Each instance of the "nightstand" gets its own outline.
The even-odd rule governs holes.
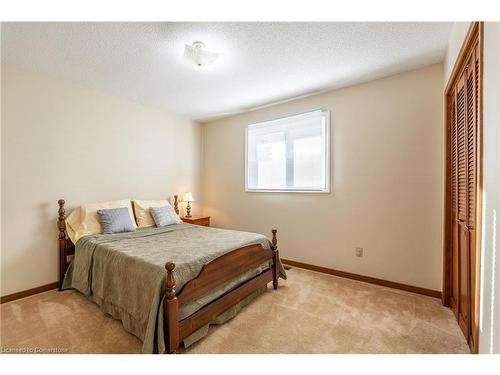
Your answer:
[[[210,226],[210,216],[197,215],[193,215],[190,217],[181,217],[182,221],[187,223],[204,226]]]

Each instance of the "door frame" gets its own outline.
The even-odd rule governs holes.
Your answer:
[[[482,181],[483,159],[483,141],[482,137],[483,131],[483,53],[483,22],[472,22],[455,63],[444,93],[445,117],[444,127],[445,135],[445,177],[444,208],[445,212],[444,219],[443,264],[443,282],[442,305],[449,307],[452,290],[452,224],[451,199],[452,195],[451,176],[451,115],[451,106],[449,97],[458,74],[463,70],[469,52],[478,37],[478,43],[480,60],[478,81],[480,85],[477,131],[477,160],[475,238],[475,277],[474,284],[475,290],[474,299],[471,303],[471,307],[475,312],[470,316],[472,328],[471,333],[472,339],[469,344],[473,353],[478,353],[479,334],[480,290],[480,264],[482,221],[482,201],[483,185]]]

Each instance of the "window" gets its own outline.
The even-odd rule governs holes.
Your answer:
[[[320,110],[305,113],[249,125],[246,130],[246,191],[280,191],[303,192],[329,192],[329,151],[330,135],[329,112]]]

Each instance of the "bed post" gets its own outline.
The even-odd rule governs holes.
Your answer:
[[[174,195],[174,209],[177,214],[179,214],[178,201],[178,195]]]
[[[59,251],[59,281],[58,288],[60,292],[62,289],[62,285],[64,277],[66,265],[66,234],[65,211],[65,207],[64,209],[65,202],[64,198],[57,201],[59,206],[58,215],[58,219],[57,224],[59,233],[58,237]]]
[[[171,261],[166,263],[165,267],[167,271],[166,288],[164,303],[164,327],[166,346],[166,353],[174,353],[177,351],[179,344],[179,332],[178,309],[178,300],[176,296],[175,285],[175,279],[173,273],[175,267],[175,263]]]
[[[278,288],[279,270],[279,252],[277,248],[277,236],[276,238],[277,231],[276,229],[272,229],[272,244],[271,248],[273,252],[273,287],[275,290]]]

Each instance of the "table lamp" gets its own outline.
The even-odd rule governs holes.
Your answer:
[[[187,212],[186,217],[191,217],[191,212],[190,214],[191,209],[190,202],[194,202],[195,200],[191,192],[188,192],[184,194],[184,201],[187,202]]]

